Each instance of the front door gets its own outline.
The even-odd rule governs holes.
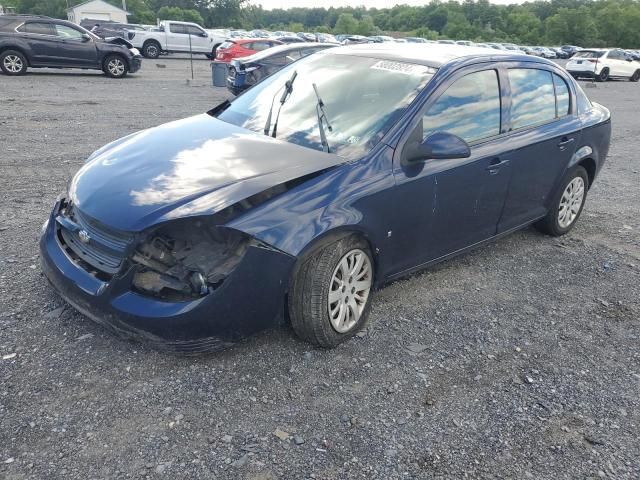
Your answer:
[[[97,51],[93,38],[87,38],[84,36],[85,32],[64,24],[55,24],[54,26],[56,33],[58,54],[61,59],[64,66],[77,67],[94,67],[98,64]]]
[[[581,124],[575,112],[575,98],[568,87],[567,81],[558,74],[544,67],[534,68],[519,68],[515,66],[506,70],[506,75],[511,93],[511,106],[509,112],[509,133],[507,141],[512,145],[513,151],[511,155],[512,173],[511,184],[499,226],[499,232],[507,231],[537,219],[545,215],[557,185],[570,160],[580,139],[581,131]]]
[[[170,22],[169,25],[169,30],[166,34],[166,40],[167,50],[172,51],[189,51],[189,38],[187,32],[187,26],[183,24]]]
[[[205,31],[200,28],[193,25],[187,25],[186,27],[187,35],[191,35],[191,47],[193,52],[204,53],[211,53],[213,49],[213,40]]]
[[[398,268],[397,273],[422,265],[494,236],[507,193],[510,176],[510,151],[502,137],[502,98],[498,72],[492,69],[478,71],[464,70],[436,91],[428,101],[405,145],[413,141],[421,141],[437,131],[452,133],[464,139],[470,146],[471,156],[467,158],[440,160],[428,159],[422,162],[409,164],[400,156],[393,166],[396,180],[396,214],[394,234],[396,248],[394,254]]]

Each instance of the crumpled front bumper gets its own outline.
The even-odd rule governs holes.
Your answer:
[[[160,350],[190,354],[220,350],[276,323],[283,315],[290,271],[295,262],[295,258],[274,249],[250,245],[241,261],[220,286],[203,297],[189,301],[170,302],[135,292],[131,288],[135,267],[126,261],[121,270],[108,281],[103,281],[86,271],[65,252],[58,236],[58,226],[55,219],[60,207],[58,202],[43,229],[40,241],[42,270],[52,285],[64,299],[79,311],[122,337],[143,341]]]
[[[138,71],[141,68],[142,64],[142,55],[138,54],[132,57],[129,61],[129,71],[130,73],[134,73]]]

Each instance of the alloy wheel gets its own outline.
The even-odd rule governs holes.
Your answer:
[[[122,76],[125,71],[125,66],[123,61],[117,58],[115,58],[110,60],[107,66],[108,69],[110,73],[114,76]]]
[[[328,306],[330,322],[334,330],[340,333],[348,332],[357,324],[365,308],[372,284],[372,267],[370,257],[362,249],[353,249],[346,253],[339,262],[331,278],[328,299]]]
[[[561,228],[567,228],[574,222],[578,215],[584,199],[585,189],[585,184],[582,177],[574,177],[565,189],[561,198],[558,211],[558,223]]]
[[[12,73],[17,73],[21,72],[24,67],[23,61],[19,56],[15,55],[8,55],[3,59],[3,64],[6,69]]]

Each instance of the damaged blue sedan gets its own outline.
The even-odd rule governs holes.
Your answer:
[[[375,288],[531,224],[551,235],[564,235],[577,223],[589,189],[605,161],[611,139],[609,110],[590,101],[565,70],[545,59],[453,45],[408,45],[400,51],[382,43],[332,48],[293,63],[232,100],[203,114],[135,133],[95,151],[61,195],[43,228],[40,244],[43,271],[54,287],[74,308],[123,336],[142,340],[165,350],[192,353],[221,349],[287,318],[300,338],[323,347],[335,347],[361,329],[367,320]]]

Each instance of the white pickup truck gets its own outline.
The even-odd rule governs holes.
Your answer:
[[[204,54],[210,58],[215,58],[216,48],[226,40],[225,30],[206,30],[195,23],[172,21],[161,21],[157,29],[150,31],[135,31],[133,37],[129,41],[135,47],[139,49],[144,57],[155,59],[162,53],[172,53],[176,52],[185,53],[190,52]]]

